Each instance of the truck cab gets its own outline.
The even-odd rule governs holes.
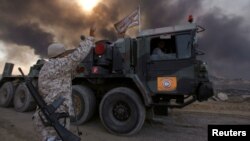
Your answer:
[[[138,52],[138,64],[136,68],[138,74],[146,87],[147,87],[151,94],[155,111],[159,114],[167,114],[167,108],[181,108],[197,100],[202,101],[206,100],[213,95],[212,83],[209,81],[206,67],[205,63],[197,59],[198,52],[197,51],[197,33],[200,27],[195,24],[189,23],[191,24],[154,29],[145,30],[141,32],[137,38]]]

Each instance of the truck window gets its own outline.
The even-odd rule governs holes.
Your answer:
[[[176,59],[177,54],[177,50],[176,45],[175,38],[174,36],[170,36],[172,37],[168,39],[161,39],[160,37],[154,38],[153,37],[150,41],[150,48],[151,60],[167,60]]]
[[[185,34],[181,35],[176,35],[176,41],[178,56],[179,59],[183,59],[190,58],[191,56],[191,36],[188,34]]]

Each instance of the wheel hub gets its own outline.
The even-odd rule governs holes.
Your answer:
[[[124,121],[128,120],[129,116],[130,118],[131,111],[127,103],[123,102],[117,102],[114,106],[113,110],[113,114],[116,119],[120,121]]]

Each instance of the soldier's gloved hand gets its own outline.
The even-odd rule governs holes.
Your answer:
[[[93,45],[90,46],[94,48],[95,47],[94,42],[95,33],[96,29],[93,27],[91,27],[90,29],[89,36],[91,37],[86,37],[85,39],[85,36],[83,35],[80,37],[81,39],[79,47],[86,46],[84,44],[86,43],[86,39],[87,39],[89,40],[87,41],[91,41]]]

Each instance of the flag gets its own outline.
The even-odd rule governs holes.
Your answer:
[[[140,17],[139,8],[137,9],[129,15],[114,25],[115,27],[115,28],[119,34],[125,33],[128,28],[139,25],[140,21],[139,23],[140,19],[139,19]]]

